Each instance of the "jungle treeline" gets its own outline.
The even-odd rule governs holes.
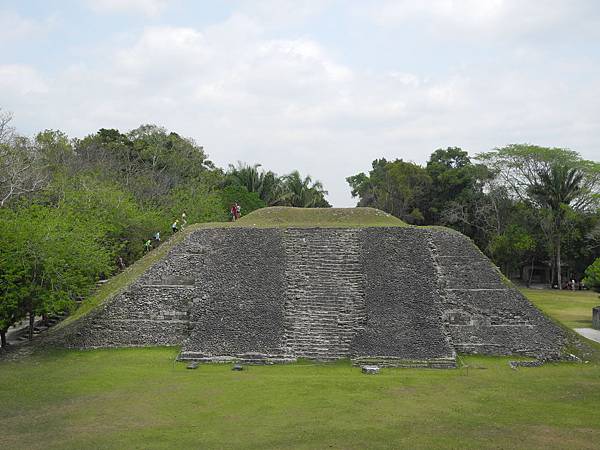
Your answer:
[[[329,207],[322,184],[296,171],[280,176],[257,165],[235,164],[225,170],[214,166],[202,147],[192,140],[154,125],[144,125],[126,133],[111,129],[103,129],[82,139],[74,139],[59,131],[46,129],[32,138],[19,135],[11,125],[11,115],[0,112],[0,336],[5,346],[5,333],[10,326],[26,317],[46,316],[73,308],[75,300],[88,296],[99,279],[106,278],[137,260],[150,248],[161,244],[155,237],[168,238],[175,220],[183,225],[182,213],[188,223],[230,220],[231,204],[240,204],[242,215],[265,206]]]
[[[210,161],[202,146],[189,139],[154,125],[143,125],[128,132],[104,128],[79,140],[57,130],[45,130],[32,137],[21,136],[11,125],[11,115],[0,112],[0,338],[4,347],[7,328],[28,316],[33,330],[33,318],[73,309],[76,300],[89,296],[99,279],[106,278],[127,267],[152,248],[170,236],[175,219],[179,224],[230,220],[230,205],[239,203],[242,215],[265,206],[330,207],[323,184],[295,170],[280,176],[258,164],[250,165],[238,162],[223,170]],[[471,157],[463,149],[451,147],[434,151],[425,165],[399,160],[376,159],[368,173],[360,173],[346,178],[359,206],[377,207],[413,225],[445,225],[467,234],[506,274],[523,273],[523,267],[548,267],[552,273],[550,282],[560,288],[572,277],[584,278],[590,287],[600,287],[600,163],[582,159],[575,151],[526,145],[511,145]]]
[[[481,250],[501,268],[504,274],[521,276],[524,283],[530,283],[535,269],[539,272],[547,268],[550,275],[545,282],[561,289],[574,279],[578,289],[584,274],[588,287],[600,286],[600,163],[583,159],[576,151],[559,148],[548,148],[525,144],[515,144],[478,154],[473,160],[462,148],[450,147],[434,151],[424,166],[398,159],[391,161],[382,158],[373,161],[371,170],[347,178],[353,196],[358,198],[358,205],[379,208],[411,224],[424,225],[439,225],[453,228],[471,237]]]

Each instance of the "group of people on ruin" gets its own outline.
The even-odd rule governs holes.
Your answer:
[[[160,231],[156,231],[151,238],[147,239],[144,243],[144,250],[146,253],[159,245],[161,241]],[[171,229],[173,233],[177,232],[184,229],[187,224],[187,215],[185,211],[183,211],[180,219],[176,219],[171,225]]]
[[[241,208],[237,201],[231,204],[230,208],[230,212],[231,220],[235,221],[241,217]]]
[[[184,230],[188,223],[187,220],[187,215],[185,211],[183,211],[180,218],[176,219],[171,225],[171,229],[174,234],[181,230]],[[147,239],[144,243],[144,249],[146,253],[159,245],[161,241],[160,235],[160,231],[156,231],[151,238]],[[241,217],[241,207],[237,201],[232,203],[230,207],[230,211],[231,220],[235,221]]]

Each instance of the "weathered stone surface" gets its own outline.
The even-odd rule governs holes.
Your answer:
[[[363,267],[366,278],[365,284],[366,318],[364,329],[358,333],[352,345],[352,355],[359,359],[366,356],[383,356],[417,360],[424,360],[434,358],[454,358],[454,352],[447,339],[441,318],[440,301],[435,272],[429,246],[428,231],[416,228],[372,228],[361,231]]]
[[[361,369],[362,373],[369,374],[378,374],[380,371],[380,367],[378,366],[371,366],[365,365],[361,367]]]
[[[519,367],[541,367],[544,363],[545,362],[541,360],[538,360],[534,361],[509,361],[509,365],[511,368],[516,370]]]
[[[433,253],[438,269],[439,282],[443,292],[441,297],[444,322],[454,348],[460,353],[476,353],[506,355],[511,354],[520,354],[547,358],[558,357],[565,341],[563,331],[539,311],[516,289],[504,280],[500,272],[479,250],[469,238],[455,231],[444,229],[432,229],[431,234]]]
[[[266,229],[234,228],[197,230],[189,235],[125,291],[55,336],[66,346],[83,348],[121,346],[182,345],[180,359],[251,364],[267,364],[292,361],[300,357],[322,360],[350,357],[356,364],[416,367],[455,367],[455,352],[497,354],[522,354],[548,358],[559,355],[564,339],[562,332],[502,278],[501,274],[468,238],[448,229],[406,228],[331,229]]]
[[[284,294],[285,288],[284,271],[285,263],[280,230],[238,228],[205,230],[194,232],[192,249],[204,251],[205,263],[196,270],[196,285],[202,294],[191,300],[189,317],[191,333],[183,343],[182,354],[200,354],[204,357],[235,356],[250,352],[276,357],[282,354],[284,345]]]
[[[340,229],[288,229],[283,232],[283,240],[286,258],[285,268],[286,336],[286,353],[293,356],[322,360],[342,358],[349,356],[350,346],[358,330],[364,329],[365,320],[364,277],[361,263],[360,232],[356,230]]]

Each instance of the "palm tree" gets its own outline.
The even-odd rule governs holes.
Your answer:
[[[273,172],[269,171],[260,170],[261,164],[255,164],[252,166],[239,162],[237,167],[230,165],[227,174],[229,179],[233,184],[245,187],[250,192],[254,192],[269,206],[278,205],[282,195],[282,182],[280,178],[276,176]]]
[[[318,181],[313,182],[311,176],[306,176],[303,180],[297,169],[283,178],[283,194],[281,199],[284,204],[295,207],[330,207],[329,203],[324,199],[328,192],[324,190],[322,183]]]
[[[553,164],[548,169],[538,172],[536,182],[530,186],[529,191],[531,198],[535,200],[540,206],[548,208],[551,215],[551,233],[556,254],[556,269],[558,288],[562,290],[561,269],[561,238],[564,222],[565,214],[569,207],[583,192],[582,183],[584,176],[584,172],[579,169],[557,164]]]

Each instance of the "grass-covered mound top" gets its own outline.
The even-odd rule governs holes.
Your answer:
[[[328,228],[351,228],[374,227],[407,226],[405,222],[389,214],[377,209],[365,207],[357,208],[305,208],[283,207],[270,207],[256,210],[243,217],[235,223],[235,226],[252,227],[273,227],[284,228],[288,227],[311,228],[315,227]]]

